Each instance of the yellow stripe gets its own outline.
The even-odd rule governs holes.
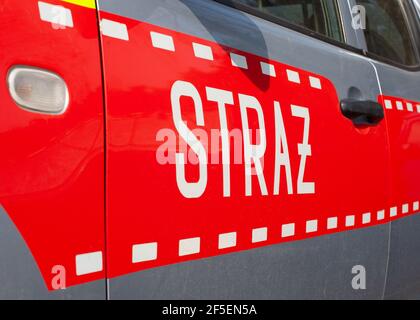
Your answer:
[[[96,4],[95,0],[60,0],[62,1],[70,3],[81,6],[89,8],[94,9],[96,8]]]

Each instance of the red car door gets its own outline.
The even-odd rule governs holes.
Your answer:
[[[2,287],[0,296],[19,298],[87,297],[92,298],[105,298],[104,207],[104,123],[98,26],[94,1],[21,0],[1,0],[0,5],[0,143],[2,152],[0,159],[0,195],[1,235],[6,238],[0,244],[0,276]],[[26,70],[40,70],[51,72],[65,81],[68,91],[68,108],[59,114],[49,114],[20,107],[10,94],[13,81],[11,75],[17,66]],[[22,75],[20,80],[29,82],[16,87],[29,100],[42,82],[32,83]],[[52,90],[47,86],[41,90],[41,95]],[[6,230],[6,219],[14,229]],[[20,234],[14,242],[13,232]],[[47,293],[65,287],[69,289]],[[93,282],[88,285],[80,285],[87,282]]]
[[[107,124],[107,255],[111,297],[165,297],[167,292],[159,287],[166,283],[171,297],[191,297],[175,285],[177,270],[190,270],[195,264],[185,262],[268,246],[284,242],[294,242],[331,234],[380,225],[386,225],[372,233],[371,249],[362,246],[348,257],[360,263],[360,255],[379,269],[371,296],[379,297],[383,290],[389,233],[387,229],[390,188],[388,139],[385,122],[370,126],[357,126],[340,112],[340,100],[346,98],[378,100],[379,88],[374,69],[368,60],[274,24],[248,16],[214,1],[125,1],[99,1],[99,9],[105,81]],[[230,287],[218,277],[204,289],[214,270],[228,265],[215,263],[213,268],[204,263],[202,275],[191,283],[186,278],[182,285],[192,284],[194,293],[214,286],[216,292],[228,292]],[[114,278],[131,273],[181,262],[182,266],[162,270],[162,278],[146,272],[142,281],[113,282]],[[332,260],[323,260],[326,269],[333,262],[335,272],[345,260],[332,257],[354,245],[344,239],[338,241],[340,249],[327,252]],[[247,283],[245,268],[254,268],[250,262],[233,276],[243,278],[241,285]],[[264,264],[277,280],[276,267]],[[311,270],[307,267],[304,279],[310,278]],[[275,297],[274,289],[263,296]],[[353,265],[341,269],[350,273]],[[322,247],[329,251],[332,242]],[[253,42],[247,38],[246,32],[253,36]],[[273,51],[259,54],[265,48]],[[378,253],[373,257],[368,250]]]

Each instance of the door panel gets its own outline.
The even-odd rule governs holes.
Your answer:
[[[328,298],[382,298],[388,252],[389,218],[383,212],[389,210],[389,152],[385,121],[374,127],[359,128],[341,115],[339,101],[345,98],[376,100],[380,93],[374,69],[369,61],[352,53],[212,1],[99,1],[107,102],[107,135],[108,271],[110,298]],[[369,273],[367,291],[352,290],[352,267],[363,264]],[[245,160],[253,150],[264,154],[260,169],[257,155],[256,168],[250,176]],[[240,142],[231,137],[229,147],[218,135],[212,141],[212,128],[223,132],[225,120],[229,133],[239,135]],[[249,143],[246,127],[252,130]],[[189,162],[184,167],[183,160],[188,155]],[[253,149],[248,144],[259,145]]]
[[[397,208],[397,216],[405,215],[408,205],[410,212],[419,213],[420,189],[419,181],[420,174],[420,96],[418,89],[420,82],[420,72],[411,72],[375,62],[384,95],[382,99],[386,100],[390,107],[386,112],[386,118],[388,125],[392,159],[392,193],[391,200]],[[419,217],[417,215],[392,222],[390,259],[389,264],[389,274],[387,284],[387,297],[403,298],[420,297],[420,278],[418,274],[420,263],[417,253],[420,248],[420,238],[418,234],[420,223]]]
[[[0,79],[1,114],[0,119],[0,143],[2,150],[0,161],[0,222],[0,251],[2,255],[0,262],[1,298],[100,298],[105,299],[105,275],[102,258],[104,251],[104,169],[103,110],[100,55],[96,9],[60,1],[48,0],[41,3],[33,0],[17,1],[1,0],[0,5],[0,48]],[[70,98],[67,110],[61,115],[34,113],[19,107],[10,96],[6,81],[10,67],[20,65],[45,69],[60,75],[67,84]],[[64,284],[69,289],[53,291]],[[93,281],[87,285],[81,285]]]
[[[385,115],[389,133],[389,139],[391,154],[391,209],[389,213],[391,217],[390,254],[386,287],[386,298],[420,298],[420,279],[418,272],[420,265],[420,260],[417,253],[420,248],[420,238],[418,234],[420,222],[417,214],[420,209],[420,110],[420,94],[418,89],[420,84],[420,72],[418,66],[404,66],[398,67],[390,65],[396,62],[405,61],[414,64],[413,59],[419,61],[419,53],[414,44],[415,38],[414,34],[418,32],[418,26],[408,24],[412,9],[413,19],[416,23],[414,7],[409,10],[409,1],[363,1],[359,0],[360,4],[367,5],[367,13],[368,29],[371,36],[366,38],[366,49],[380,54],[372,62],[377,71],[382,93],[379,99],[385,107]],[[390,59],[389,63],[379,62],[380,56]],[[375,44],[374,37],[383,37],[383,41]],[[368,25],[371,20],[375,21],[375,25]]]

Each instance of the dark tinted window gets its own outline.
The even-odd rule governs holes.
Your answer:
[[[341,26],[336,1],[330,0],[234,0],[234,2],[240,3],[276,17],[280,18],[289,22],[306,28],[336,40],[343,41],[342,29]]]
[[[416,9],[418,15],[420,18],[420,0],[414,0],[414,5]]]
[[[413,65],[417,64],[415,49],[409,30],[407,22],[404,16],[403,10],[398,0],[357,0],[358,4],[364,6],[366,10],[366,28],[364,31],[369,52],[391,60],[404,65]]]

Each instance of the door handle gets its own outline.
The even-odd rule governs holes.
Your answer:
[[[341,111],[344,116],[349,119],[357,126],[373,126],[377,124],[384,119],[384,111],[382,106],[378,103],[373,101],[367,100],[363,101],[352,99],[345,99],[340,102]]]

